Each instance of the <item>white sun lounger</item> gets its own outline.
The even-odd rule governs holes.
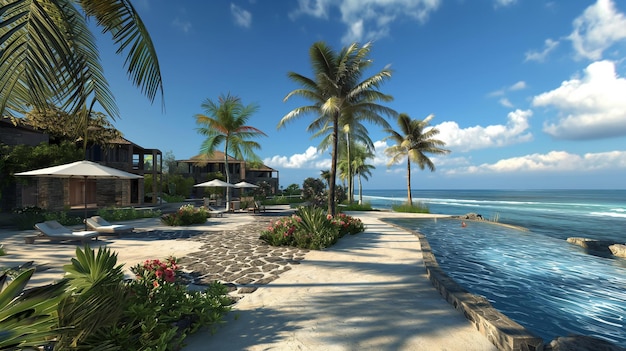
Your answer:
[[[99,233],[96,231],[75,231],[62,225],[56,221],[53,220],[35,224],[35,228],[41,232],[40,236],[26,238],[26,243],[34,243],[35,239],[40,238],[44,238],[53,241],[80,241],[83,243],[89,242],[93,239],[97,240]]]
[[[106,235],[106,234],[113,235],[118,235],[131,232],[134,230],[134,226],[119,224],[112,224],[107,221],[99,216],[93,216],[86,219],[85,221],[88,227],[96,231],[101,234]]]

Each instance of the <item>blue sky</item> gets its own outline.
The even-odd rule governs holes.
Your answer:
[[[301,184],[306,177],[319,177],[322,169],[330,169],[330,154],[316,150],[320,142],[305,130],[314,116],[305,116],[277,131],[278,121],[293,108],[309,103],[296,97],[284,103],[283,98],[298,86],[286,77],[289,70],[311,77],[308,49],[314,42],[323,40],[337,51],[353,42],[373,42],[370,58],[374,61],[366,77],[390,65],[394,75],[380,89],[395,98],[387,106],[421,120],[434,113],[431,125],[441,130],[438,138],[446,142],[450,155],[432,157],[436,172],[413,169],[411,180],[413,189],[496,189],[625,188],[626,153],[626,4],[617,1],[457,0],[410,0],[190,1],[142,0],[132,2],[149,29],[158,53],[164,82],[165,98],[152,104],[129,81],[122,66],[124,56],[116,56],[109,39],[99,40],[102,62],[122,116],[113,123],[128,139],[144,147],[174,152],[176,159],[187,159],[197,154],[204,138],[196,132],[195,114],[202,113],[201,102],[229,93],[239,96],[245,104],[256,103],[260,109],[248,122],[269,135],[258,140],[263,147],[258,153],[266,164],[278,170],[282,185]],[[368,126],[370,138],[375,141],[377,158],[369,162],[376,167],[364,189],[406,189],[406,164],[387,167],[385,133],[377,126]],[[395,119],[388,121],[397,129]]]

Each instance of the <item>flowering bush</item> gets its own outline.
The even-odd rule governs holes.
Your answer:
[[[180,206],[179,210],[173,213],[163,215],[161,218],[162,223],[171,226],[184,226],[194,224],[201,224],[205,223],[209,215],[208,211],[204,207],[196,208],[191,204]]]
[[[128,283],[131,292],[125,316],[127,320],[114,331],[114,335],[131,335],[139,333],[141,337],[135,340],[141,344],[137,349],[150,349],[167,345],[167,349],[179,349],[185,337],[203,326],[212,326],[218,323],[230,309],[231,301],[224,286],[216,282],[212,284],[204,291],[188,291],[187,287],[182,283],[180,267],[176,258],[169,257],[164,260],[152,259],[130,268],[136,278]],[[126,344],[126,349],[135,349]]]
[[[270,223],[270,226],[266,230],[262,231],[260,238],[271,245],[278,246],[293,246],[308,249],[322,249],[333,245],[338,239],[346,234],[355,234],[364,231],[365,228],[361,220],[344,214],[339,214],[334,217],[330,215],[326,215],[323,209],[316,207],[302,207],[295,214],[289,217],[284,217]]]

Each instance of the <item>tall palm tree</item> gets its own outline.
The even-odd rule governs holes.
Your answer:
[[[367,57],[372,49],[369,43],[360,47],[355,43],[343,48],[340,53],[335,53],[325,42],[316,42],[310,47],[309,54],[313,70],[314,78],[310,78],[294,72],[289,72],[288,77],[303,87],[292,91],[284,98],[284,102],[294,96],[300,96],[310,101],[311,105],[297,107],[282,118],[278,125],[279,129],[287,123],[305,114],[312,113],[318,115],[306,129],[312,133],[329,127],[331,146],[331,174],[329,185],[328,210],[330,215],[336,215],[335,193],[339,132],[343,118],[347,118],[361,114],[372,116],[386,109],[376,101],[390,101],[390,97],[379,92],[378,88],[383,82],[391,77],[391,70],[387,68],[361,81],[365,69],[373,63]]]
[[[86,23],[92,17],[104,33],[110,33],[119,53],[128,52],[125,64],[130,79],[152,102],[159,91],[163,97],[163,87],[159,64],[154,46],[144,24],[129,0],[1,0],[0,6],[0,114],[22,114],[31,107],[43,111],[50,105],[59,105],[65,110],[72,114],[86,108],[89,112],[97,101],[112,119],[119,114],[102,69],[95,38]]]
[[[256,162],[260,159],[253,151],[261,148],[259,143],[250,139],[261,136],[267,136],[264,132],[254,127],[247,125],[249,118],[258,110],[258,106],[254,104],[244,105],[239,97],[229,95],[220,95],[217,102],[207,99],[201,106],[207,115],[195,114],[196,123],[202,126],[196,129],[202,135],[206,137],[201,146],[201,154],[210,157],[220,145],[224,144],[224,160],[226,180],[230,184],[230,172],[228,162],[228,155],[230,151],[236,159],[244,159],[248,162]],[[230,190],[227,189],[226,195],[227,210],[230,205]]]
[[[397,132],[390,128],[385,130],[391,135],[387,139],[392,139],[396,144],[386,149],[385,152],[392,159],[388,162],[388,166],[401,162],[405,156],[407,160],[407,180],[408,202],[412,207],[411,182],[411,161],[417,164],[422,171],[427,166],[431,171],[435,171],[435,166],[426,154],[448,154],[450,151],[441,147],[445,146],[445,142],[432,138],[440,132],[435,127],[425,130],[434,116],[431,114],[423,120],[413,119],[405,113],[401,113],[398,117],[398,124],[401,132]]]

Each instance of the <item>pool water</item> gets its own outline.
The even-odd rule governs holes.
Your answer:
[[[600,257],[588,254],[584,250],[561,239],[508,228],[493,223],[469,222],[463,228],[458,220],[444,219],[394,219],[389,221],[406,228],[418,231],[426,236],[441,268],[458,283],[472,293],[483,296],[489,300],[494,307],[535,334],[542,337],[547,344],[556,337],[577,334],[599,337],[619,345],[626,345],[626,260]]]

